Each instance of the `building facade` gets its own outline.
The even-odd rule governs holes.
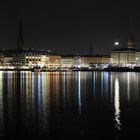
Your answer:
[[[112,50],[111,55],[111,63],[114,64],[124,65],[129,64],[135,64],[136,62],[136,54],[135,43],[133,33],[131,29],[129,32],[128,42],[127,43],[127,47],[121,48],[119,48],[121,47],[117,45],[117,47],[116,45],[117,49]]]
[[[87,67],[93,64],[106,64],[110,63],[110,56],[108,55],[101,55],[95,56],[91,55],[93,56],[88,55],[85,55],[81,56],[68,56],[62,57],[61,63],[62,65],[62,67],[73,67],[71,66],[80,67]]]
[[[134,48],[119,48],[121,49],[116,49],[111,52],[111,63],[114,64],[121,64],[119,65],[125,64],[123,65],[128,64],[135,64],[136,62],[136,49]]]
[[[68,68],[73,66],[75,64],[75,60],[74,56],[62,56],[61,59],[61,66],[64,67],[68,67]]]
[[[84,66],[88,66],[94,64],[106,64],[110,63],[110,56],[108,55],[98,55],[96,56],[82,56],[81,59],[81,64]]]

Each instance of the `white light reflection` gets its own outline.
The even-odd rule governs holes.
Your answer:
[[[111,95],[111,99],[114,99],[112,98],[113,90],[113,77],[111,72],[110,79],[110,89]]]
[[[81,78],[80,80],[81,76],[80,78],[81,74],[81,72],[79,70],[78,75],[78,101],[79,109],[78,107],[79,111],[79,114],[81,114],[81,80],[80,82]]]
[[[94,93],[94,97],[95,96],[96,90],[96,74],[94,71],[93,78],[94,87],[93,85],[94,89],[94,91],[93,89]]]
[[[38,73],[38,93],[37,91],[38,95],[38,109],[40,114],[41,110],[41,106],[42,104],[41,101],[42,103],[41,99],[42,101],[41,96],[42,96],[41,93],[41,75],[42,74]]]
[[[109,88],[108,90],[109,77],[109,74],[110,73],[106,72],[104,74],[104,83],[105,93],[108,93]],[[107,96],[106,95],[106,97],[107,97]]]
[[[3,73],[4,72],[0,71],[0,126],[1,126],[0,130],[3,131],[1,129],[3,125],[3,121],[4,123],[3,118]]]
[[[104,73],[101,73],[101,98],[103,101],[103,97],[104,85]]]
[[[115,127],[120,131],[121,131],[121,127],[120,116],[120,111],[121,113],[120,106],[120,98],[119,94],[120,94],[119,84],[119,80],[117,79],[115,79],[115,93],[114,100],[115,114],[115,123],[116,121]]]
[[[131,76],[129,72],[127,74],[127,96],[128,102],[130,99],[130,78]]]
[[[66,73],[64,71],[63,78],[63,82],[62,86],[63,88],[63,96],[64,100],[63,98],[64,104],[65,106],[65,102],[66,94],[65,96],[66,92]]]
[[[25,77],[24,76],[25,72],[23,71],[21,74],[21,80],[22,78],[21,85],[21,95],[24,96],[25,84],[24,80],[25,82]]]

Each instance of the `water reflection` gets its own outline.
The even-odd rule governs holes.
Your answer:
[[[3,81],[2,83],[3,79],[3,76],[1,70],[0,73],[0,126],[4,126],[3,125]],[[0,127],[0,131],[3,132],[3,129]]]
[[[35,73],[31,72],[0,72],[0,135],[14,135],[18,133],[20,136],[57,135],[61,139],[59,136],[79,136],[95,136],[95,140],[97,138],[111,137],[113,139],[113,134],[116,135],[122,133],[122,127],[124,133],[124,127],[129,133],[133,122],[135,125],[139,122],[140,114],[140,87],[139,89],[140,81],[140,74],[136,73],[119,73],[97,72],[60,72],[62,73],[54,72]],[[127,130],[129,126],[130,126],[130,130]],[[132,128],[136,130],[134,126]]]
[[[131,73],[127,73],[127,96],[128,102],[130,99],[130,85]]]
[[[115,125],[118,130],[121,130],[121,126],[120,117],[121,110],[120,109],[120,93],[119,80],[117,77],[115,80],[115,91],[114,100],[115,114],[115,120],[116,124]]]
[[[82,73],[78,72],[78,106],[79,114],[81,114],[81,74]]]

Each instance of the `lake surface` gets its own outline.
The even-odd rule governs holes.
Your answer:
[[[41,137],[45,137],[51,139],[62,139],[83,138],[104,139],[116,139],[133,138],[137,136],[140,138],[139,132],[140,128],[140,73],[128,72],[123,73],[111,72],[44,72],[40,73],[26,72],[5,72],[0,71],[0,138],[11,137],[30,137],[34,138]]]

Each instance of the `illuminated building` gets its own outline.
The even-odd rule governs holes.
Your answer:
[[[61,65],[61,56],[59,55],[49,55],[47,64],[45,64],[49,67],[60,67]]]
[[[87,67],[92,64],[106,64],[110,63],[110,56],[108,55],[97,55],[93,56],[92,54],[92,56],[88,55],[82,55],[80,56],[62,56],[62,60],[61,61],[62,67],[66,67],[79,66],[84,66],[82,67],[86,66]]]
[[[136,64],[140,64],[140,50],[137,50],[136,55]]]
[[[41,49],[37,49],[30,48],[28,49],[25,50],[26,63],[25,61],[27,67],[28,66],[35,66],[37,65],[41,67],[46,66],[48,67],[59,66],[61,65],[61,56],[59,55],[55,55],[57,54],[50,53],[50,50]]]
[[[82,56],[81,59],[81,64],[87,66],[89,66],[91,64],[106,64],[110,63],[110,56],[108,55],[96,55],[94,56]]]
[[[131,31],[130,31],[128,40],[127,45],[127,47],[121,48],[120,48],[119,44],[115,44],[115,47],[117,47],[116,49],[112,50],[111,55],[111,63],[114,64],[122,64],[120,65],[125,64],[123,65],[128,64],[135,64],[136,62],[136,51],[135,47],[134,38]]]
[[[35,65],[41,66],[45,64],[44,61],[45,61],[44,58],[46,58],[48,54],[49,53],[45,50],[39,50],[30,48],[28,49],[27,49],[23,52],[25,52],[25,59],[26,57],[25,61],[26,59],[25,64],[27,66],[32,66],[30,67],[35,66],[37,66]],[[43,61],[42,59],[43,57]]]
[[[63,67],[72,67],[72,64],[73,66],[75,62],[74,57],[75,56],[62,56],[61,61],[62,68]]]
[[[116,49],[112,51],[111,56],[111,63],[114,64],[135,64],[136,62],[136,49],[134,48],[118,48],[120,49]]]
[[[4,61],[4,56],[3,51],[0,51],[0,65],[3,65]]]
[[[32,66],[30,67],[34,66],[38,66],[42,67],[44,66],[51,67],[60,66],[61,64],[61,56],[59,55],[54,54],[52,53],[51,55],[49,50],[39,49],[41,50],[37,49],[33,49],[29,48],[31,49],[26,49],[25,52],[26,61],[25,64],[27,66]]]

